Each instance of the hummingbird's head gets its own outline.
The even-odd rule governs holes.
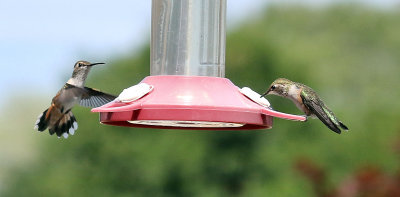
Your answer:
[[[267,91],[263,94],[260,96],[262,97],[266,95],[272,94],[273,95],[283,96],[287,96],[290,87],[294,82],[291,81],[287,79],[283,78],[278,78],[270,85]]]
[[[87,69],[95,65],[104,64],[106,63],[91,63],[87,61],[79,61],[75,63],[74,68],[75,69],[80,69],[78,70],[83,69],[81,70],[86,69]]]
[[[91,63],[87,61],[77,61],[74,66],[74,70],[72,76],[72,78],[77,78],[83,80],[85,80],[89,72],[91,67],[95,65],[103,64],[105,63]]]

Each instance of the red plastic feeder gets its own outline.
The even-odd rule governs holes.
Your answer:
[[[229,79],[224,78],[225,68],[225,30],[226,0],[215,1],[211,0],[183,0],[179,1],[161,0],[152,0],[152,9],[151,52],[151,75],[141,82],[153,86],[153,90],[141,98],[131,102],[114,101],[91,111],[100,113],[100,122],[104,124],[133,127],[176,129],[217,130],[240,130],[272,128],[273,117],[304,121],[305,117],[281,113],[255,103],[240,92],[238,87],[233,84]]]
[[[128,103],[115,101],[98,108],[91,110],[94,112],[100,112],[100,121],[105,124],[121,126],[156,128],[189,129],[203,130],[205,129],[220,130],[255,129],[272,128],[273,116],[293,120],[304,120],[304,117],[277,112],[262,106],[254,102],[239,92],[239,88],[226,78],[195,76],[150,76],[145,78],[142,82],[154,86],[154,89],[148,94],[138,100]]]

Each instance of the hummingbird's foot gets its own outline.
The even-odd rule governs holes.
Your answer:
[[[306,122],[308,120],[308,116],[306,115],[302,115],[303,118],[304,116],[305,120],[304,122]]]

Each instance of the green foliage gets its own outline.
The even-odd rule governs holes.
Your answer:
[[[314,190],[293,167],[297,158],[307,157],[327,169],[329,176],[328,183],[335,186],[360,167],[371,165],[377,166],[389,173],[398,170],[399,162],[390,147],[399,133],[400,125],[397,121],[400,108],[399,98],[400,70],[400,17],[398,12],[385,12],[357,6],[337,6],[321,9],[273,6],[268,8],[262,17],[250,21],[227,36],[226,76],[239,87],[248,86],[261,94],[275,78],[284,77],[307,84],[318,92],[327,104],[351,130],[338,136],[317,120],[310,120],[304,123],[276,119],[272,130],[263,131],[180,131],[114,127],[98,124],[97,114],[91,114],[87,109],[79,108],[73,109],[80,126],[76,134],[67,140],[60,140],[44,135],[36,162],[10,171],[2,196],[236,196],[312,196]],[[131,58],[114,61],[105,72],[90,76],[88,85],[117,94],[125,88],[137,83],[149,74],[149,47]],[[276,110],[292,113],[300,113],[290,101],[272,96],[268,97]]]

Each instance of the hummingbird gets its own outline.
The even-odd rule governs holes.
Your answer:
[[[85,61],[79,61],[75,63],[72,76],[53,98],[49,108],[39,115],[34,128],[41,132],[48,128],[50,135],[56,134],[59,138],[62,136],[67,139],[69,135],[74,134],[78,127],[76,119],[71,111],[72,108],[77,104],[86,107],[98,107],[114,100],[116,97],[112,95],[84,86],[86,79],[91,68],[96,65],[105,64],[103,63],[92,63]]]
[[[303,84],[291,81],[287,79],[283,78],[278,78],[272,83],[267,91],[260,96],[262,97],[269,94],[280,96],[292,100],[297,107],[298,108],[305,113],[306,117],[318,118],[330,129],[335,132],[339,134],[341,133],[341,129],[348,130],[347,126],[344,125],[324,103],[313,89]]]

